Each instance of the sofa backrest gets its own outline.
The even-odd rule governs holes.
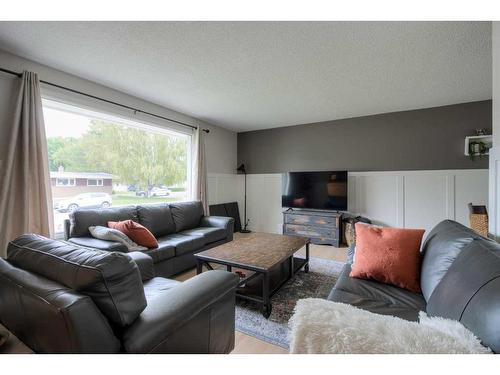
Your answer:
[[[448,220],[444,220],[434,227],[427,237],[422,247],[422,253],[423,257],[421,271],[421,289],[425,299],[428,301],[434,290],[462,250],[476,238],[482,238],[470,229],[454,221]]]
[[[192,201],[188,202],[182,202],[170,203],[170,207],[177,232],[184,230],[191,229],[199,226],[200,221],[204,214],[202,203],[198,201]]]
[[[169,204],[165,203],[155,204],[141,205],[137,206],[137,213],[140,224],[144,226],[157,238],[163,236],[176,232],[176,229]]]
[[[75,237],[90,237],[91,235],[88,229],[91,226],[107,226],[108,221],[117,221],[132,220],[143,225],[151,231],[155,237],[159,237],[199,226],[200,221],[204,214],[203,205],[198,201],[191,201],[189,202],[163,203],[132,206],[115,207],[102,209],[77,209],[69,214],[69,219],[70,223],[69,228],[68,238]]]
[[[19,268],[37,274],[54,281],[91,298],[95,304],[110,321],[119,326],[124,326],[133,322],[146,307],[146,300],[139,270],[134,261],[125,254],[85,248],[70,243],[48,239],[44,237],[32,234],[24,234],[10,242],[7,251],[7,258],[9,262]]]
[[[96,306],[90,297],[83,295],[61,284],[31,272],[19,268],[0,258],[0,321],[24,343],[37,353],[116,353],[120,351],[120,341],[115,337],[108,321]]]
[[[122,207],[115,207],[103,209],[77,209],[69,214],[70,226],[69,237],[82,237],[91,236],[88,228],[91,226],[107,226],[108,221],[117,221],[132,220],[138,223],[137,206],[124,206]]]
[[[431,232],[423,246],[423,257],[421,277],[421,288],[427,302],[426,311],[430,316],[438,316],[459,321],[477,336],[484,344],[496,352],[500,352],[500,245],[494,241],[479,235],[470,229],[454,221],[446,220],[437,225]]]

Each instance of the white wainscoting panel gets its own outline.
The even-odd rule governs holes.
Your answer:
[[[404,176],[404,226],[411,228],[423,228],[428,229],[433,227],[440,221],[447,218],[452,219],[454,218],[448,204],[449,191],[448,190],[449,183],[448,178],[450,176],[435,174],[413,174]]]
[[[261,174],[257,175],[248,175],[248,210],[249,226],[250,230],[273,233],[282,233],[282,208],[281,204],[282,184],[282,178],[281,174]]]
[[[455,220],[461,223],[469,223],[469,210],[467,206],[468,203],[472,203],[476,205],[483,205],[488,206],[488,170],[478,170],[475,174],[473,173],[455,174],[455,202],[459,202],[459,204],[455,204]],[[490,217],[492,213],[490,208],[489,209]]]
[[[488,205],[488,170],[470,170],[407,171],[385,172],[349,172],[349,194],[348,209],[350,213],[366,216],[378,224],[392,226],[431,229],[437,222],[448,218],[469,226],[467,203]],[[251,230],[275,233],[282,233],[281,174],[253,174],[247,176],[247,198],[249,225]],[[211,204],[238,200],[241,214],[243,217],[243,175],[231,175],[209,174],[209,196]]]
[[[247,217],[249,221],[249,229],[255,231],[259,231],[272,232],[271,228],[263,228],[263,221],[262,219],[263,213],[266,209],[264,199],[264,177],[261,175],[247,175]],[[240,212],[243,216],[243,207],[240,205]]]
[[[348,211],[355,213],[362,213],[368,217],[373,217],[374,223],[385,225],[395,226],[402,225],[398,221],[398,175],[386,175],[374,174],[358,175],[350,174],[348,181]]]
[[[207,186],[209,201],[209,205],[237,201],[240,211],[241,220],[243,220],[244,179],[242,175],[234,174],[219,174],[209,173],[207,177]]]

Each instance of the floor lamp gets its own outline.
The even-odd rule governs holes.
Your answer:
[[[237,168],[237,172],[243,173],[244,175],[244,226],[240,231],[240,233],[251,233],[251,230],[247,229],[248,222],[247,217],[247,175],[244,164],[242,164]]]

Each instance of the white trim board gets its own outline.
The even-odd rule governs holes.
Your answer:
[[[500,219],[499,215],[500,195],[500,147],[494,147],[490,149],[489,164],[489,208],[490,206],[489,215],[489,231],[493,238],[498,240],[500,236]]]
[[[348,211],[354,214],[366,216],[378,224],[401,227],[408,227],[430,229],[441,220],[448,219],[455,220],[465,225],[469,225],[467,204],[471,202],[475,204],[488,205],[488,169],[483,169],[468,170],[435,170],[413,171],[363,172],[349,172],[349,192]],[[248,215],[251,230],[275,233],[280,233],[282,225],[281,190],[281,174],[252,174],[247,176],[247,193]],[[234,174],[209,174],[209,200],[211,204],[238,200],[241,214],[243,216],[243,176]]]

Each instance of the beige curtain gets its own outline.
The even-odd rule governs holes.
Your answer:
[[[5,257],[8,242],[22,233],[35,233],[50,237],[53,233],[52,204],[47,148],[39,81],[35,73],[23,72],[18,88],[16,105],[13,112],[6,153],[2,158],[2,181],[0,185],[0,226],[1,230],[0,245],[0,255]]]
[[[207,190],[207,182],[206,161],[204,139],[205,133],[202,129],[198,127],[194,134],[193,145],[193,199],[202,202],[205,214],[205,215],[209,215],[208,197]]]

